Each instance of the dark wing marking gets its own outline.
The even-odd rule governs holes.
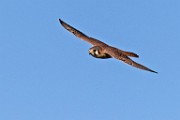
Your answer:
[[[104,45],[106,44],[96,39],[89,37],[80,31],[71,26],[60,19],[59,20],[62,26],[70,32],[72,33],[77,37],[92,44],[93,45]]]
[[[132,60],[122,52],[121,53],[118,49],[111,47],[106,49],[106,53],[117,59],[118,59],[130,65],[140,69],[145,70],[152,72],[157,73],[157,72],[146,67],[140,64],[135,62]]]

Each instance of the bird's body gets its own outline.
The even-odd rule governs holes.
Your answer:
[[[87,42],[88,42],[93,45],[93,47],[89,49],[89,54],[96,58],[106,59],[109,58],[115,58],[124,62],[130,65],[140,69],[145,70],[152,72],[157,73],[157,72],[150,69],[142,65],[135,62],[128,57],[139,57],[138,55],[132,52],[130,52],[124,51],[114,47],[110,46],[103,42],[101,42],[101,41],[94,38],[90,37],[86,35],[80,31],[69,25],[60,19],[59,20],[62,26],[70,32],[74,34],[77,37]]]

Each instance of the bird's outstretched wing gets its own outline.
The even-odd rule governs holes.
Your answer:
[[[62,26],[70,32],[72,33],[77,37],[85,41],[86,41],[95,46],[98,45],[106,45],[106,44],[96,39],[90,37],[86,35],[80,31],[71,26],[60,19],[59,20]]]
[[[144,66],[140,64],[135,62],[131,59],[125,54],[124,55],[123,51],[119,51],[118,49],[111,47],[110,47],[106,49],[106,53],[110,55],[110,56],[122,61],[132,66],[140,69],[145,70],[152,72],[157,73],[156,71],[152,70],[147,67]]]

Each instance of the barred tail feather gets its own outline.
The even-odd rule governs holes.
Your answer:
[[[123,53],[127,56],[134,57],[138,58],[139,56],[136,54],[132,52],[130,52],[124,51]]]

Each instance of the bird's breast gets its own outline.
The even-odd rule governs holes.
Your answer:
[[[93,57],[102,59],[113,58],[111,56],[105,53],[103,54],[91,54]]]

